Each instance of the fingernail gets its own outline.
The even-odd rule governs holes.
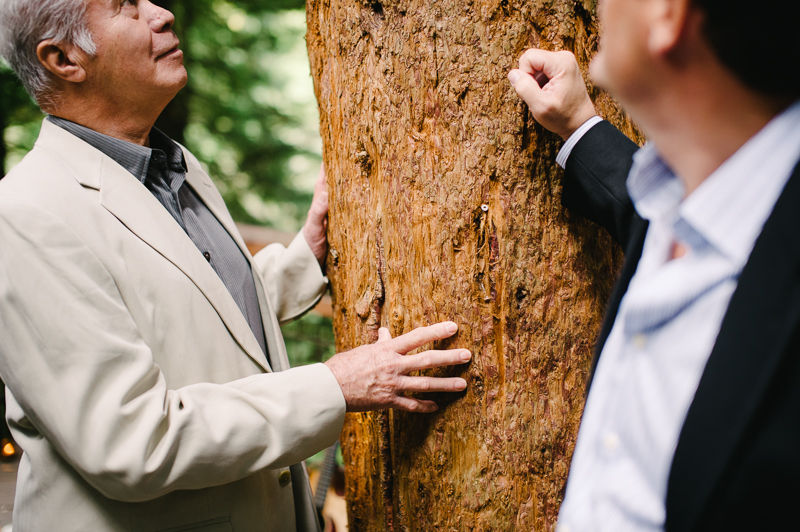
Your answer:
[[[446,332],[451,334],[456,332],[458,329],[458,325],[452,322],[448,322],[445,327]]]
[[[513,85],[519,80],[520,76],[519,72],[516,70],[511,70],[508,74],[508,78],[512,85]]]
[[[472,355],[473,354],[469,351],[463,351],[461,355],[461,360],[463,361],[467,361],[471,359]]]
[[[465,380],[461,379],[456,381],[455,385],[455,389],[458,390],[463,390],[466,388],[467,384]]]

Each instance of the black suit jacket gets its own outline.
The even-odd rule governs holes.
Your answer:
[[[666,502],[666,528],[668,532],[788,530],[800,529],[800,452],[800,165],[797,165],[753,249],[725,315],[722,326],[682,428],[670,472]],[[564,206],[604,227],[626,252],[626,261],[614,291],[596,349],[593,370],[613,324],[621,300],[639,263],[648,223],[636,214],[624,184],[637,146],[606,121],[592,128],[575,146],[566,164],[562,202]]]

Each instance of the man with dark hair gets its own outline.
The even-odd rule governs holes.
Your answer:
[[[800,8],[798,0],[772,0],[755,4],[717,0],[600,0],[601,42],[590,71],[595,82],[618,99],[647,135],[648,143],[641,149],[596,115],[573,55],[567,52],[527,51],[508,78],[541,124],[566,140],[557,160],[565,169],[561,201],[566,207],[602,225],[623,248],[627,257],[599,339],[589,392],[558,524],[558,531],[743,531],[795,528],[795,505],[800,497],[800,253],[800,41],[796,37]],[[539,86],[540,72],[550,80]]]

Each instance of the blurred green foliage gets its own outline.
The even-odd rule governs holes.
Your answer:
[[[304,365],[327,360],[335,354],[333,330],[330,319],[312,312],[301,319],[283,326],[282,333],[285,341],[291,352],[292,366]]]
[[[304,0],[153,0],[157,4],[172,10],[176,17],[175,30],[182,42],[189,79],[188,85],[164,112],[157,125],[174,139],[185,144],[201,161],[217,184],[235,220],[294,232],[301,227],[310,202],[321,158],[317,111],[304,37],[306,32]],[[10,70],[0,62],[0,129],[3,139],[0,149],[0,177],[20,161],[36,140],[43,116]],[[312,314],[284,328],[292,364],[304,364],[321,360],[333,354],[333,339],[330,320]]]
[[[0,60],[0,132],[2,132],[3,141],[0,145],[0,176],[4,175],[32,146],[38,134],[42,115],[38,108],[28,96],[12,71]]]

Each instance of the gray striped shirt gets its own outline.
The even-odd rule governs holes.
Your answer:
[[[190,186],[185,184],[186,165],[180,146],[154,127],[150,135],[150,148],[131,143],[105,135],[59,117],[49,116],[48,120],[86,142],[112,159],[133,175],[154,195],[191,239],[221,279],[245,317],[264,354],[268,356],[255,284],[249,262],[234,240]]]

